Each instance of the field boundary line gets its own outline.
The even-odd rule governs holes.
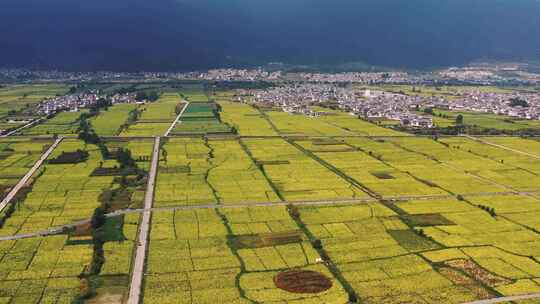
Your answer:
[[[463,303],[461,304],[485,304],[498,303],[514,301],[530,299],[536,298],[540,298],[540,293],[534,293],[532,294],[518,295],[514,296],[500,297],[491,299],[481,300]]]
[[[146,254],[148,250],[148,242],[152,212],[150,211],[153,205],[155,184],[158,165],[159,161],[160,141],[160,137],[155,137],[151,167],[147,183],[147,189],[145,195],[144,209],[142,213],[142,218],[139,230],[136,246],[135,260],[133,265],[128,302],[128,304],[136,304],[140,303],[141,299],[142,288],[146,257]]]
[[[41,156],[35,163],[32,167],[19,181],[9,192],[4,199],[0,203],[0,212],[2,212],[5,208],[13,199],[21,188],[25,185],[35,172],[40,168],[43,163],[50,155],[60,143],[63,139],[63,137],[58,137],[55,141]]]
[[[540,159],[540,156],[526,152],[511,148],[507,147],[503,145],[493,143],[480,138],[469,135],[461,135],[463,136],[470,139],[478,142],[496,147],[510,151],[516,153],[524,155],[538,159]]]
[[[178,123],[179,122],[181,117],[184,113],[190,104],[188,101],[184,101],[185,105],[183,109],[181,111],[177,116],[168,129],[165,133],[164,135],[165,137],[169,136],[170,133]]]

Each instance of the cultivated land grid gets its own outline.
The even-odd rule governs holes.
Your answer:
[[[264,177],[279,199],[271,202],[237,203],[237,201],[222,201],[218,190],[210,184],[211,192],[216,194],[214,204],[210,205],[195,201],[186,203],[181,206],[170,206],[153,209],[153,211],[182,210],[190,210],[213,209],[225,230],[218,238],[229,237],[237,233],[232,229],[229,217],[218,210],[236,209],[243,210],[252,206],[260,208],[283,208],[298,205],[300,217],[290,210],[287,211],[303,233],[308,243],[319,239],[324,241],[325,246],[317,252],[320,259],[325,260],[325,254],[329,256],[327,262],[322,264],[326,266],[329,273],[344,290],[340,293],[345,294],[344,302],[348,296],[359,296],[364,302],[375,302],[394,297],[399,300],[400,295],[384,294],[370,294],[377,282],[391,289],[395,286],[405,286],[402,279],[413,280],[418,276],[432,277],[434,282],[438,282],[441,269],[458,269],[462,275],[473,276],[467,272],[467,268],[451,267],[445,264],[446,260],[432,257],[428,253],[435,252],[441,255],[447,254],[446,250],[456,249],[460,252],[452,258],[458,260],[466,258],[487,269],[496,269],[503,266],[529,265],[530,261],[522,259],[528,255],[504,256],[508,249],[501,247],[498,242],[475,235],[470,236],[496,251],[488,253],[472,251],[466,248],[479,246],[465,244],[449,245],[454,239],[441,237],[441,232],[451,236],[453,231],[440,231],[428,225],[422,232],[427,235],[427,241],[422,241],[421,233],[396,237],[394,232],[388,234],[388,231],[416,231],[423,225],[414,224],[415,218],[410,215],[421,214],[429,209],[409,210],[409,205],[414,206],[418,204],[447,200],[449,205],[456,204],[456,208],[439,212],[446,217],[454,218],[465,217],[466,211],[481,225],[493,226],[485,230],[481,229],[482,232],[494,238],[493,227],[502,235],[506,232],[491,224],[489,214],[476,206],[492,203],[481,198],[488,198],[494,201],[498,198],[515,197],[534,200],[538,199],[538,191],[528,183],[522,184],[510,180],[504,175],[494,176],[478,168],[470,168],[470,164],[457,162],[446,154],[437,152],[435,156],[426,151],[419,151],[403,144],[400,136],[393,137],[361,136],[303,136],[299,138],[281,135],[273,137],[277,140],[283,140],[282,144],[295,151],[295,159],[304,164],[314,162],[326,171],[333,172],[342,184],[352,187],[365,194],[363,198],[352,197],[341,199],[332,196],[337,194],[326,193],[322,187],[319,194],[328,195],[329,199],[317,201],[302,200],[301,197],[307,194],[295,189],[288,190],[283,188],[283,184],[276,184],[275,180],[284,178],[279,172],[262,170]],[[420,195],[390,195],[371,188],[377,183],[365,183],[363,177],[353,168],[341,166],[339,160],[328,156],[333,153],[356,153],[362,156],[362,165],[368,164],[373,160],[380,162],[375,169],[391,176],[388,180],[404,178],[410,183],[416,182],[419,189],[437,188],[437,194],[422,190]],[[528,273],[521,269],[524,274],[516,272],[514,277],[509,278],[512,282],[503,286],[491,286],[475,276],[479,284],[458,284],[464,279],[453,273],[453,285],[440,284],[432,288],[454,292],[457,298],[469,300],[470,296],[501,296],[523,290],[529,290],[539,283],[536,278],[540,275],[532,270]],[[364,257],[359,256],[350,261],[334,243],[364,240],[357,235],[361,232],[355,222],[373,226],[379,237],[391,243],[397,240],[397,245],[381,246],[387,250],[397,250],[396,255],[377,257],[378,247],[373,248],[376,256]],[[451,173],[459,172],[458,176],[466,176],[462,188],[449,189],[445,186],[447,181],[442,178],[436,183],[425,182],[433,176],[429,174],[418,176],[422,170],[399,164],[393,157],[393,151],[388,151],[386,146],[392,146],[402,154],[410,156],[412,162],[423,162],[438,169],[446,168]],[[352,202],[362,203],[362,209],[370,210],[367,218],[360,217],[351,219],[343,218],[326,223],[316,219],[312,224],[304,218],[304,213],[310,214],[313,210],[324,210],[324,205],[350,206]],[[247,301],[256,301],[256,296],[264,300],[266,295],[259,293],[265,288],[252,290],[242,285],[242,275],[249,275],[244,257],[234,247],[231,252],[240,262],[232,287],[223,288],[223,292],[235,299],[236,293],[228,294],[235,289],[239,290],[239,297]],[[534,228],[537,223],[529,222],[522,224],[522,220],[512,210],[506,211],[502,210],[496,217],[521,228],[513,233],[531,242],[531,236],[538,233]],[[498,159],[475,151],[473,145],[469,143],[473,148],[464,152],[485,163],[494,170],[524,170],[519,157],[502,165],[497,164]],[[342,152],[311,150],[312,146],[305,144],[315,138],[323,138],[344,139],[344,145],[349,149]],[[418,272],[405,272],[395,265],[377,264],[377,261],[389,260],[406,256],[407,261],[418,267]],[[506,150],[513,159],[513,153],[534,159],[537,154],[531,152],[521,153],[515,149],[493,144],[488,140],[481,140],[480,144]],[[434,301],[433,295],[428,292],[404,292],[401,299],[409,299],[416,298],[426,302]],[[364,269],[378,269],[386,275],[380,277],[376,274],[359,280],[357,276],[363,275],[350,269],[360,266]],[[188,281],[191,286],[189,290],[183,290],[178,293],[203,298],[207,296],[203,290],[192,287],[199,281]],[[240,141],[245,143],[241,147],[250,151],[250,145],[244,142],[253,139],[262,141],[252,146],[264,145],[265,138],[240,137]],[[215,163],[201,166],[203,179],[208,184],[209,175]],[[445,147],[453,152],[460,153],[461,148],[451,147],[455,138],[449,137]],[[360,142],[350,142],[346,139],[356,137],[366,139],[370,145],[368,149]],[[205,269],[209,271],[218,270],[212,267],[203,269],[189,269],[183,270],[189,276]],[[466,191],[467,183],[476,183],[483,191]],[[212,140],[203,140],[202,145],[208,147],[206,154],[212,155]],[[527,172],[532,184],[536,174],[534,170]],[[385,175],[379,175],[375,181],[386,181]],[[332,291],[333,296],[337,298],[342,297],[338,291]],[[256,166],[257,156],[250,155],[252,161]],[[383,209],[374,212],[373,203]],[[141,212],[150,210],[135,209],[126,212]],[[368,222],[370,218],[376,218],[378,224]],[[188,235],[184,240],[190,243],[193,237]],[[371,260],[376,265],[363,265]],[[280,166],[280,164],[267,164],[261,166]],[[281,164],[281,166],[291,166],[294,170],[294,164]],[[378,229],[381,223],[387,232]],[[464,224],[458,223],[458,227],[470,227]],[[274,271],[286,269],[277,266]],[[533,261],[537,261],[535,255],[531,255]],[[308,297],[296,300],[308,301]],[[314,301],[328,301],[322,298]],[[402,251],[404,247],[408,248],[406,252]],[[316,268],[325,273],[325,269]],[[397,275],[387,271],[396,271]],[[313,268],[318,264],[313,261]],[[294,198],[289,201],[286,196]],[[150,297],[144,300],[151,302]],[[517,247],[517,251],[525,250]],[[271,156],[268,161],[274,161]],[[332,218],[326,215],[322,218]],[[261,260],[256,251],[255,255]],[[497,211],[503,207],[496,207]],[[201,240],[200,235],[195,238]],[[458,286],[455,290],[452,286]]]

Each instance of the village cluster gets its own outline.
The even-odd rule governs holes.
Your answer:
[[[475,112],[490,113],[524,119],[540,120],[540,94],[524,93],[494,93],[473,91],[463,93],[461,98],[450,103],[448,103],[448,109],[458,111],[468,111]]]
[[[320,111],[314,111],[311,106],[316,105],[324,106],[333,105],[352,114],[370,120],[377,119],[394,120],[407,127],[431,128],[435,126],[431,116],[422,114],[420,109],[435,108],[505,115],[518,118],[540,120],[540,94],[525,93],[487,93],[479,91],[463,91],[459,99],[451,101],[439,96],[415,96],[368,89],[356,90],[351,87],[345,87],[329,84],[322,85],[306,84],[302,85],[293,85],[253,91],[241,90],[238,98],[239,102],[251,100],[261,105],[277,107],[290,114],[301,114],[314,117],[326,114]]]
[[[50,115],[62,111],[69,111],[76,112],[83,108],[87,108],[97,103],[99,99],[105,98],[110,100],[111,104],[136,102],[135,97],[135,93],[116,94],[111,96],[102,95],[95,91],[76,94],[70,94],[47,99],[41,102],[38,107],[38,114],[43,115]]]

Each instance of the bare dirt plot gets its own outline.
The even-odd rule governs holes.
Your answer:
[[[327,290],[331,288],[332,284],[331,280],[322,274],[314,271],[300,270],[292,270],[290,271],[282,272],[274,277],[274,282],[277,287],[284,290],[294,293],[319,293]]]

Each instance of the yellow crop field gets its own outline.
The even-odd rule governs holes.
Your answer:
[[[222,121],[236,128],[237,131],[243,136],[273,136],[277,135],[270,124],[259,111],[247,104],[238,103],[220,100],[219,103],[222,109],[221,116]]]

